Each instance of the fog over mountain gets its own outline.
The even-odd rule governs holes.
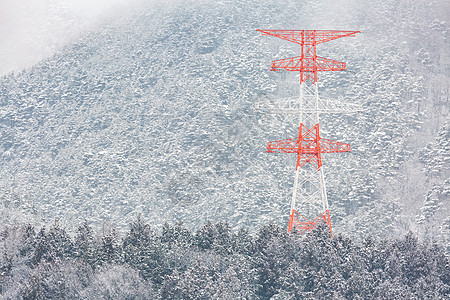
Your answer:
[[[258,113],[254,108],[255,103],[298,94],[298,75],[269,72],[271,60],[298,55],[298,46],[272,37],[261,37],[254,29],[320,29],[361,30],[360,34],[318,46],[319,55],[348,63],[346,72],[324,72],[319,75],[319,92],[321,97],[361,104],[365,111],[352,115],[325,115],[321,117],[322,136],[351,144],[353,152],[324,156],[324,167],[334,230],[358,238],[368,234],[381,237],[395,236],[411,230],[450,246],[449,114],[449,4],[445,1],[263,1],[174,1],[169,4],[138,2],[126,5],[118,0],[105,5],[110,11],[101,16],[86,17],[85,25],[77,24],[85,15],[58,5],[53,13],[49,8],[37,13],[36,20],[55,24],[44,38],[24,25],[16,27],[22,40],[0,46],[3,64],[0,86],[0,193],[3,221],[20,220],[42,224],[58,219],[68,226],[77,226],[84,218],[94,225],[108,223],[123,227],[138,213],[155,224],[182,221],[195,228],[210,220],[226,220],[235,228],[244,227],[252,230],[270,221],[283,225],[287,223],[295,162],[293,156],[264,153],[267,142],[296,136],[296,118]],[[28,13],[14,8],[17,17],[27,19]],[[74,22],[58,21],[67,11]],[[18,22],[14,13],[2,22]],[[91,8],[94,15],[104,10]],[[50,27],[37,24],[36,30]],[[13,33],[2,30],[4,36]]]
[[[138,0],[127,1],[123,0],[98,0],[94,1],[84,0],[2,0],[0,4],[0,37],[2,41],[0,48],[0,59],[2,63],[0,67],[0,75],[6,75],[13,71],[19,71],[32,66],[42,60],[50,57],[67,45],[75,41],[88,31],[96,29],[111,18],[117,18],[120,14],[120,10],[137,4]]]

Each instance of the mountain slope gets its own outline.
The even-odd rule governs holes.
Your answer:
[[[323,137],[352,143],[353,153],[325,156],[324,163],[333,220],[336,230],[351,232],[357,237],[368,232],[384,237],[411,229],[432,228],[434,238],[442,236],[448,222],[431,215],[448,216],[448,151],[442,137],[448,135],[449,44],[446,35],[448,28],[444,2],[427,4],[427,10],[419,9],[425,1],[368,1],[349,6],[345,1],[265,2],[249,1],[232,2],[195,1],[187,3],[144,7],[128,12],[108,25],[88,34],[53,57],[21,73],[3,77],[0,82],[1,170],[0,191],[6,204],[45,220],[56,218],[73,225],[85,219],[98,224],[106,220],[123,227],[138,211],[155,222],[181,220],[194,227],[209,219],[227,220],[235,227],[243,226],[252,229],[268,221],[286,223],[293,176],[293,157],[265,154],[266,141],[296,136],[296,120],[288,117],[257,114],[253,108],[255,103],[267,99],[298,94],[296,74],[281,75],[268,72],[270,60],[296,55],[296,46],[280,40],[258,36],[256,28],[302,28],[362,30],[359,36],[331,42],[319,48],[320,55],[348,62],[349,72],[320,74],[320,96],[361,103],[366,110],[358,115],[322,116]],[[442,188],[430,216],[425,219],[420,217],[431,204],[428,195],[437,184]],[[440,153],[442,164],[431,163],[433,152]],[[423,150],[431,156],[424,159]]]

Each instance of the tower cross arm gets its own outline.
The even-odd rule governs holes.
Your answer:
[[[260,113],[283,114],[316,113],[354,113],[363,111],[361,105],[354,103],[349,103],[344,101],[325,99],[318,98],[318,104],[317,108],[302,108],[300,100],[296,97],[290,97],[288,98],[284,98],[273,100],[265,99],[264,102],[256,103],[254,108]]]
[[[319,140],[319,144],[318,146],[316,140],[312,140],[295,138],[293,139],[287,139],[276,141],[272,141],[268,143],[266,152],[271,153],[301,153],[305,154],[310,153],[314,153],[318,154],[318,152],[323,153],[330,153],[351,152],[351,148],[350,144],[343,143],[327,139],[321,138]]]
[[[298,137],[293,139],[286,139],[277,141],[273,141],[269,142],[267,148],[266,152],[269,153],[298,153],[300,147],[299,145],[299,141]]]
[[[346,63],[318,56],[314,57],[304,57],[299,56],[295,57],[272,61],[271,67],[270,71],[283,71],[281,70],[290,71],[299,71],[314,72],[315,70],[320,71],[342,71],[346,70]]]
[[[346,63],[344,62],[337,61],[335,60],[317,56],[316,60],[317,66],[317,70],[320,71],[342,71],[346,70]]]
[[[321,153],[332,153],[347,152],[351,152],[351,149],[350,144],[343,143],[327,139],[321,138],[320,141],[320,145]]]
[[[264,35],[268,35],[273,36],[295,43],[302,45],[315,45],[333,40],[344,37],[353,37],[361,31],[351,31],[329,30],[276,30],[256,29]]]
[[[316,30],[316,44],[324,43],[330,41],[344,37],[355,37],[356,34],[361,32],[359,31],[347,31],[327,30]]]

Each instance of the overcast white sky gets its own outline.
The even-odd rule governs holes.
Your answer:
[[[137,0],[0,0],[0,77],[13,71],[20,71],[52,55],[68,43],[78,38],[80,34],[91,29],[100,23],[104,17],[118,12]]]

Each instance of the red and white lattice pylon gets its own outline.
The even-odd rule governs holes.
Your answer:
[[[294,230],[300,234],[315,228],[319,222],[324,221],[329,227],[332,236],[332,230],[321,156],[322,153],[350,152],[350,145],[322,138],[319,133],[319,113],[336,113],[361,111],[357,105],[348,103],[341,103],[337,101],[319,99],[318,95],[317,76],[318,71],[341,71],[346,70],[346,64],[341,62],[317,56],[316,45],[343,37],[353,37],[358,31],[314,30],[258,30],[264,35],[270,35],[301,45],[301,56],[273,61],[271,67],[271,71],[293,71],[300,72],[300,94],[298,98],[279,99],[273,103],[257,107],[257,109],[271,113],[292,114],[299,115],[299,136],[295,138],[271,142],[267,145],[267,152],[292,153],[297,153],[297,160],[291,204],[288,231]],[[308,219],[311,214],[316,218]]]

